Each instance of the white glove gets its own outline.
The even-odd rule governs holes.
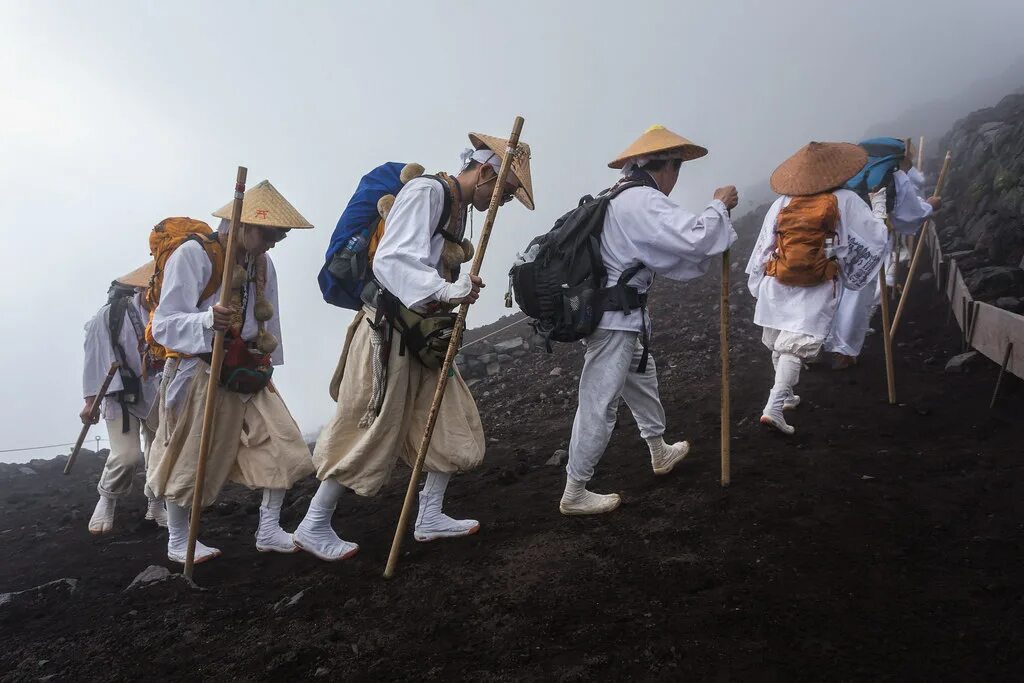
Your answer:
[[[871,202],[872,211],[875,217],[884,221],[887,216],[886,201],[887,192],[885,186],[874,193],[869,194]]]
[[[457,281],[453,283],[446,283],[436,294],[437,300],[447,304],[453,300],[461,299],[469,295],[472,290],[472,283],[470,274],[467,270],[461,274]]]

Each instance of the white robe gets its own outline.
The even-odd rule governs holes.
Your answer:
[[[876,278],[876,283],[859,291],[854,291],[844,287],[838,306],[833,326],[825,343],[825,350],[855,357],[860,355],[874,311],[880,302],[881,292]],[[895,232],[901,235],[912,235],[917,233],[923,223],[932,213],[932,206],[918,196],[916,185],[904,171],[897,171],[894,175],[897,194],[891,218]],[[887,283],[891,288],[895,283],[895,258],[890,258],[887,267]],[[891,251],[894,242],[891,238],[889,245]]]
[[[896,187],[896,199],[891,217],[894,230],[901,235],[914,235],[921,227],[924,221],[932,215],[933,211],[932,206],[918,195],[919,189],[904,171],[899,170],[894,173],[894,179]]]
[[[606,287],[614,285],[623,272],[638,264],[645,265],[628,283],[643,293],[651,287],[655,275],[662,275],[674,280],[685,281],[700,277],[707,272],[712,258],[728,249],[737,238],[724,203],[714,199],[699,216],[688,212],[659,190],[649,187],[638,187],[625,190],[610,202],[601,238],[601,254],[607,273]],[[628,315],[621,311],[606,311],[597,327],[609,330],[640,331],[642,326],[639,310]]]
[[[786,285],[765,274],[765,266],[776,245],[775,227],[781,209],[789,203],[790,197],[780,197],[771,207],[766,215],[757,241],[746,268],[749,290],[757,300],[754,316],[755,325],[824,339],[829,333],[838,304],[840,287],[859,290],[874,283],[888,248],[888,233],[885,225],[856,193],[842,188],[833,192],[837,198],[840,216],[834,243],[835,254],[839,267],[839,280],[806,287]]]
[[[109,320],[110,304],[101,308],[85,326],[83,385],[83,398],[94,395],[100,387],[111,365],[115,360],[121,362],[111,342]],[[126,310],[121,328],[119,342],[124,351],[128,366],[140,379],[142,392],[138,403],[128,406],[129,413],[143,421],[147,419],[155,402],[159,385],[159,378],[155,375],[143,379],[143,361],[139,346],[144,343],[144,328],[150,314],[142,307],[141,294],[136,293],[131,304],[134,308],[142,325],[142,330],[136,330]],[[102,405],[102,417],[110,422],[122,418],[121,406],[115,394],[124,388],[119,371],[113,377]]]
[[[199,243],[189,240],[178,247],[166,263],[161,292],[161,299],[153,317],[153,335],[157,342],[169,349],[190,356],[211,352],[214,337],[212,307],[219,299],[219,289],[203,301],[197,302],[214,269],[208,255]],[[271,355],[272,365],[283,365],[283,346],[278,305],[278,286],[273,262],[267,253],[266,281],[263,295],[274,306],[275,315],[265,323],[266,330],[279,340],[278,346]],[[167,388],[167,404],[173,410],[179,409],[199,362],[198,358],[183,358],[176,376]],[[255,284],[250,282],[242,332],[243,340],[256,340],[258,329],[253,310],[256,301]]]
[[[447,284],[441,273],[441,260],[445,239],[435,230],[444,210],[444,191],[438,182],[428,178],[417,178],[407,183],[398,194],[387,219],[386,229],[373,258],[373,273],[380,285],[411,309],[419,309],[429,303],[437,300],[439,291]]]

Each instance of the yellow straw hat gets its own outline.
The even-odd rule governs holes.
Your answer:
[[[771,176],[770,183],[772,190],[781,195],[798,196],[812,195],[831,190],[841,186],[863,168],[868,160],[868,153],[860,146],[848,143],[822,142],[813,141],[803,147],[779,166]]]
[[[276,189],[267,179],[245,191],[241,216],[241,221],[246,224],[286,229],[307,229],[313,227]],[[233,201],[229,203],[211,215],[219,218],[231,220]]]
[[[516,198],[527,208],[531,210],[535,208],[534,204],[532,182],[530,167],[531,150],[528,144],[520,142],[515,150],[511,164],[510,171],[515,177],[520,186],[515,193]],[[508,140],[478,133],[469,133],[469,140],[476,150],[487,149],[495,153],[503,162],[508,148]]]
[[[622,169],[629,161],[644,157],[655,159],[679,159],[683,161],[688,161],[705,156],[708,150],[673,132],[661,125],[652,125],[644,133],[614,160],[607,165],[611,168]]]
[[[145,264],[126,274],[116,279],[115,282],[119,283],[126,286],[140,288],[148,287],[155,271],[156,266],[155,261],[151,260]]]

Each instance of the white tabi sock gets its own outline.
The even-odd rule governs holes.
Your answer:
[[[663,435],[646,439],[651,455],[652,467],[655,475],[661,475],[668,474],[681,461],[687,456],[690,446],[688,442],[683,441],[668,445],[664,440]]]
[[[342,540],[331,527],[331,519],[343,488],[334,478],[326,478],[320,485],[309,506],[307,513],[292,536],[295,546],[325,561],[339,561],[354,556],[359,550],[359,545]]]
[[[255,535],[257,551],[262,552],[295,553],[299,550],[294,544],[292,535],[284,531],[280,525],[280,516],[286,493],[286,489],[264,489],[262,505],[259,510],[259,524]]]
[[[443,538],[457,537],[475,534],[480,528],[479,522],[471,519],[457,520],[445,515],[442,511],[444,495],[451,477],[450,473],[428,472],[424,485],[419,494],[419,508],[414,531],[414,538],[418,541],[427,542]]]
[[[793,394],[793,390],[790,386],[786,392],[783,403],[783,410],[792,410],[801,404],[801,396]],[[773,368],[777,373],[780,355],[778,352],[773,352],[772,358]]]
[[[560,513],[567,515],[589,515],[605,513],[615,510],[619,505],[621,501],[619,494],[597,494],[586,490],[586,482],[581,482],[567,477],[566,485],[559,505]]]
[[[96,535],[108,533],[113,530],[114,517],[116,506],[116,499],[101,495],[98,501],[88,525],[88,529],[90,533]]]
[[[167,528],[168,524],[167,517],[167,513],[163,501],[153,498],[147,498],[147,510],[145,516],[145,520],[154,521],[159,527]]]
[[[800,359],[794,355],[788,354],[782,354],[777,361],[775,381],[759,422],[785,434],[791,434],[795,433],[795,428],[786,423],[783,412],[787,398],[794,396],[792,388],[798,382],[801,365]]]
[[[166,501],[168,528],[168,549],[167,556],[170,561],[184,564],[187,552],[189,521],[189,510],[172,502]],[[195,548],[194,563],[198,564],[217,557],[221,555],[221,550],[206,546],[197,540]]]

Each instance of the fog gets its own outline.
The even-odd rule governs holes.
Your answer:
[[[617,176],[605,165],[649,125],[659,122],[711,149],[708,157],[685,165],[674,198],[698,212],[719,184],[741,187],[741,211],[753,205],[742,189],[762,186],[775,165],[808,140],[856,140],[883,123],[925,121],[930,102],[950,120],[1015,87],[1024,2],[1002,2],[557,2],[178,2],[9,2],[0,4],[0,171],[2,394],[0,450],[73,441],[80,426],[83,325],[104,302],[108,282],[148,259],[148,230],[166,216],[187,215],[205,220],[230,198],[237,165],[248,166],[250,187],[267,177],[317,228],[293,233],[272,253],[280,280],[285,364],[274,377],[303,431],[314,432],[334,410],[327,388],[351,314],[323,303],[316,280],[332,230],[360,175],[384,161],[419,161],[429,170],[455,172],[470,130],[506,137],[516,114],[526,117],[523,139],[532,146],[536,212],[511,203],[500,211],[482,274],[489,286],[469,316],[472,327],[504,315],[505,274],[515,253],[585,194],[610,185]],[[0,453],[0,461],[21,461],[68,451],[59,449]],[[934,131],[899,129],[889,135],[915,136]]]

